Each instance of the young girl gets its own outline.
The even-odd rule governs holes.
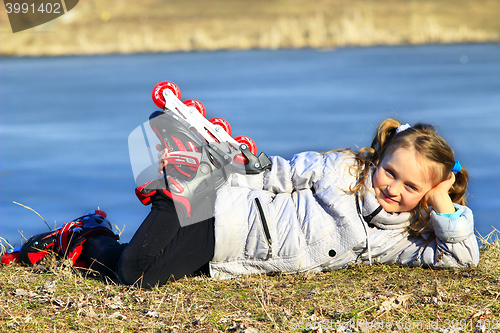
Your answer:
[[[81,256],[94,269],[104,274],[115,275],[123,283],[150,287],[204,271],[214,277],[225,278],[254,273],[274,273],[317,272],[342,268],[354,262],[392,264],[444,268],[477,265],[479,258],[478,244],[475,237],[472,212],[466,205],[467,171],[455,160],[453,151],[432,126],[424,124],[404,125],[393,119],[387,119],[380,124],[370,148],[364,148],[356,152],[349,149],[336,150],[325,153],[306,152],[296,155],[289,161],[279,157],[272,158],[272,169],[256,175],[233,174],[217,192],[214,217],[188,226],[180,226],[173,201],[161,191],[138,193],[139,197],[146,195],[152,205],[151,212],[128,244],[120,244],[107,232],[95,233],[90,237],[92,230],[103,230],[104,223],[95,229],[96,224],[83,221],[79,226],[87,233]],[[164,150],[160,154],[160,171],[166,165],[169,152]]]

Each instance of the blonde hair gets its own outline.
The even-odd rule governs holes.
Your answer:
[[[398,120],[389,118],[383,121],[378,127],[370,147],[365,147],[356,152],[348,149],[354,153],[356,162],[350,167],[350,173],[354,176],[358,177],[358,181],[354,187],[350,188],[350,193],[353,194],[364,190],[365,182],[369,175],[370,167],[373,166],[377,167],[384,157],[392,153],[399,148],[408,148],[412,149],[422,157],[430,161],[437,163],[438,167],[433,169],[433,178],[439,182],[447,180],[455,164],[454,152],[442,137],[438,135],[436,130],[432,125],[419,123],[399,133],[395,130],[402,124]],[[466,192],[468,184],[468,173],[466,169],[462,167],[460,171],[455,174],[455,181],[449,191],[452,202],[462,205],[467,205],[466,198]],[[421,231],[426,227],[429,220],[430,211],[424,196],[421,201],[411,212],[411,229],[417,231]]]

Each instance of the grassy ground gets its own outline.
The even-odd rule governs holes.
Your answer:
[[[5,11],[0,10],[0,55],[50,55],[176,51],[265,48],[298,48],[305,47],[328,48],[349,45],[404,44],[474,42],[500,42],[500,0],[251,0],[185,0],[181,1],[147,0],[140,1],[124,0],[81,0],[74,9],[57,19],[37,27],[13,34]]]
[[[269,332],[273,331],[294,332],[456,332],[460,331],[495,332],[500,331],[500,244],[497,240],[483,248],[480,264],[477,268],[438,270],[378,265],[372,267],[361,265],[327,273],[268,276],[250,276],[220,281],[204,277],[187,278],[152,290],[144,290],[107,283],[88,272],[79,272],[64,263],[49,260],[44,264],[33,268],[11,265],[0,268],[0,332]]]

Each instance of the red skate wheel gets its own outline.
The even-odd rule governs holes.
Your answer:
[[[257,147],[255,142],[250,137],[246,136],[238,136],[234,138],[236,142],[242,143],[247,145],[250,151],[253,155],[256,155],[257,153]]]
[[[181,97],[181,93],[180,89],[175,83],[168,81],[162,81],[155,85],[155,86],[152,91],[152,98],[155,104],[159,107],[163,109],[165,106],[165,100],[163,96],[163,93],[164,89],[170,89],[175,95],[179,100]]]
[[[186,106],[195,108],[204,116],[202,117],[206,117],[206,109],[204,105],[199,101],[195,99],[188,99],[183,102]]]
[[[230,124],[224,119],[219,117],[216,117],[209,119],[209,123],[210,122],[215,125],[220,125],[231,137],[232,131]]]
[[[249,162],[247,158],[241,153],[234,156],[234,162],[235,162],[239,164],[248,164]]]

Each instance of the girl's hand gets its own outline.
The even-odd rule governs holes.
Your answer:
[[[425,198],[429,206],[432,206],[435,211],[442,214],[450,214],[455,212],[455,208],[448,193],[455,181],[455,176],[452,171],[449,178],[443,181],[432,188],[426,194]]]
[[[160,177],[164,174],[164,170],[168,163],[168,158],[170,157],[170,153],[168,148],[161,150],[161,146],[157,145],[156,148],[160,151],[158,155],[159,164],[158,171],[159,177]]]

